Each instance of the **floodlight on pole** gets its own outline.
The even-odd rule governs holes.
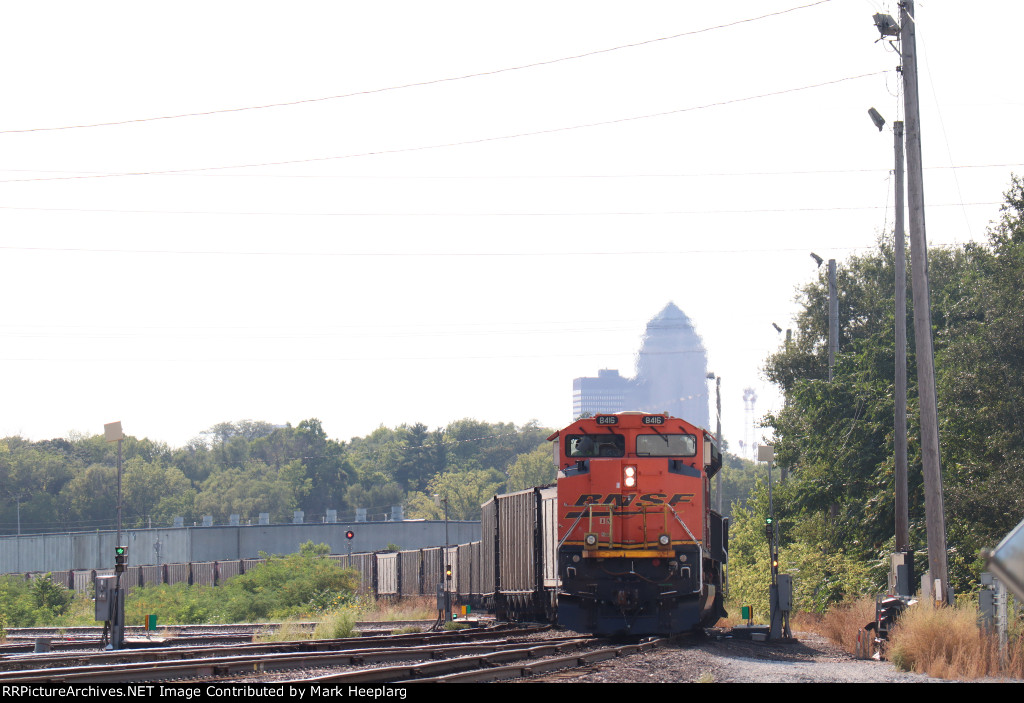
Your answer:
[[[881,132],[885,124],[885,120],[876,109],[872,107],[873,108],[869,108],[868,113],[872,121],[879,131]]]
[[[894,19],[889,15],[880,13],[876,13],[873,17],[874,24],[880,33],[880,40],[888,36],[893,37],[898,37],[901,31],[900,27]]]

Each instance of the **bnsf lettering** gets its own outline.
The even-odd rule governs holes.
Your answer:
[[[592,504],[612,505],[621,506],[629,506],[637,498],[636,494],[629,494],[625,495],[619,494],[582,494],[575,503],[576,508]],[[661,505],[666,504],[673,506],[679,503],[691,503],[694,493],[682,494],[674,494],[666,502],[667,494],[657,493],[647,493],[639,496],[638,505]]]

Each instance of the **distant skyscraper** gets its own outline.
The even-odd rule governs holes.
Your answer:
[[[670,303],[648,323],[637,359],[636,377],[632,379],[623,378],[616,370],[600,370],[597,378],[576,378],[573,384],[573,401],[574,418],[584,413],[615,412],[629,410],[639,410],[655,413],[666,412],[704,427],[708,427],[707,353],[689,318],[674,303]]]
[[[626,403],[626,396],[630,389],[631,381],[621,376],[617,370],[603,369],[598,371],[598,377],[584,377],[573,379],[573,417],[577,418],[585,414],[592,415],[600,413],[610,413],[622,411]]]

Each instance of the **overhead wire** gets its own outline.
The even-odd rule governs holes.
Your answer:
[[[950,163],[953,161],[948,133],[945,127],[942,111],[935,86],[933,73],[930,69],[927,73],[931,89],[937,115],[939,119],[939,124],[946,148],[947,153]],[[973,239],[973,231],[966,210],[966,206],[962,210],[964,221],[967,227],[969,240]],[[963,197],[957,171],[953,170],[954,183],[956,188],[958,197],[963,201]],[[922,37],[921,42],[922,52],[924,55],[925,64],[929,62],[927,52],[927,44]]]
[[[674,178],[763,177],[842,174],[861,174],[880,173],[886,170],[881,168],[803,169],[783,171],[720,171],[677,173],[643,173],[545,174],[537,173],[515,174],[456,174],[452,175],[368,174],[311,174],[257,173],[182,173],[166,174],[171,177],[222,178],[322,179],[363,180],[547,180],[570,179],[621,179],[636,178],[645,179]],[[995,164],[970,164],[925,166],[924,170],[978,169],[989,168],[1024,168],[1024,163],[999,163]],[[37,169],[0,169],[0,173],[53,173],[91,175],[109,175],[113,172],[60,171]]]
[[[696,111],[811,90],[884,74],[890,71],[875,71],[870,73],[855,75],[818,83],[705,104],[655,113],[625,117],[588,123],[517,133],[435,144],[379,150],[330,156],[228,165],[124,172],[95,175],[64,176],[56,177],[9,179],[0,180],[1,183],[79,180],[178,174],[312,163],[442,149],[552,134],[637,121]]]
[[[790,13],[828,3],[833,0],[819,0],[812,3],[718,25],[657,38],[635,42],[554,59],[456,76],[372,89],[337,95],[235,108],[229,108],[144,118],[136,118],[88,124],[1,130],[0,134],[8,134],[83,129],[178,119],[293,106],[348,98],[432,85],[494,75],[555,64],[681,38],[738,26]]]
[[[178,210],[132,210],[122,209],[13,206],[0,205],[0,210],[120,214],[197,215],[320,217],[539,217],[568,217],[659,216],[793,213],[808,212],[831,212],[888,209],[888,202],[883,206],[833,206],[811,207],[689,210],[643,211],[576,211],[550,212],[498,212],[492,211],[470,212],[436,212],[420,211],[398,212],[328,212],[264,211],[200,211]],[[927,207],[993,206],[1002,204],[994,201],[970,203],[929,203]]]

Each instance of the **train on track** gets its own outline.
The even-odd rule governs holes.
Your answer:
[[[583,418],[552,436],[558,470],[557,489],[558,535],[557,556],[560,581],[557,604],[558,623],[571,629],[607,635],[640,635],[677,633],[712,625],[726,615],[723,605],[728,539],[728,520],[710,508],[710,480],[722,467],[721,453],[710,433],[681,419],[664,414],[629,412]]]
[[[612,636],[636,636],[680,633],[711,625],[726,615],[723,604],[728,558],[728,520],[710,508],[710,480],[721,467],[721,454],[711,433],[668,414],[625,412],[582,418],[551,436],[557,473],[557,484],[495,496],[482,506],[481,541],[445,547],[328,556],[332,560],[359,570],[362,590],[381,598],[436,595],[440,589],[449,593],[453,603],[488,610],[505,620],[551,620],[572,630]],[[253,567],[263,559],[129,567],[123,579],[128,587],[183,582],[213,585]],[[53,573],[54,580],[79,590],[103,571]]]

